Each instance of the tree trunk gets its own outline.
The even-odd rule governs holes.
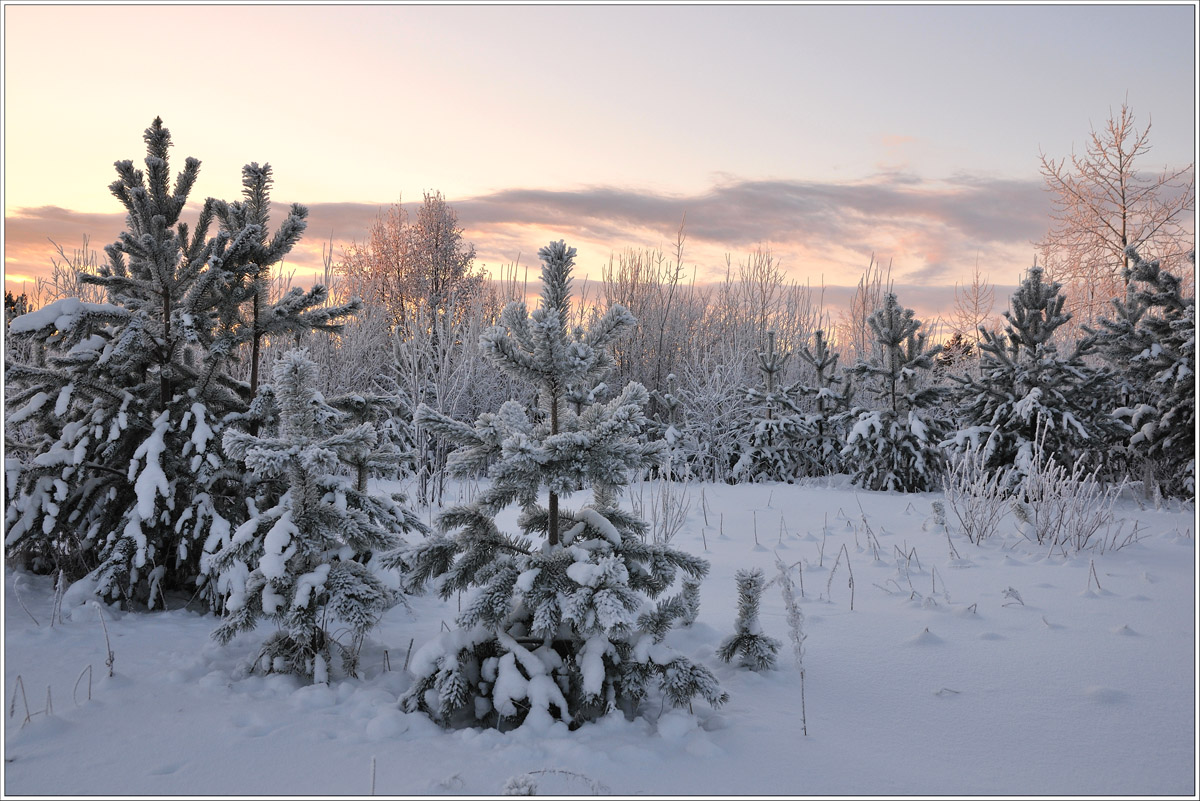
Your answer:
[[[548,541],[551,546],[559,545],[559,499],[557,493],[550,491],[548,507]],[[557,434],[559,426],[558,415],[558,393],[555,391],[550,394],[551,435]]]

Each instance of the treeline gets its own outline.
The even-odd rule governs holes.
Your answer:
[[[207,200],[192,227],[179,218],[199,167],[192,160],[168,189],[164,127],[147,131],[151,149],[144,172],[123,161],[112,190],[126,207],[131,229],[107,250],[106,264],[89,257],[78,271],[56,262],[61,297],[34,312],[7,298],[6,456],[10,458],[6,521],[8,552],[35,568],[101,576],[108,591],[147,602],[157,586],[189,586],[217,598],[202,564],[207,542],[246,521],[246,466],[229,462],[220,442],[230,427],[258,435],[279,422],[268,373],[285,351],[303,347],[317,367],[315,388],[338,414],[375,425],[396,456],[371,463],[371,475],[412,475],[416,502],[438,505],[443,499],[451,446],[413,416],[421,404],[450,420],[471,421],[514,401],[539,416],[537,393],[487,361],[479,345],[512,301],[525,302],[530,287],[512,266],[491,282],[479,270],[451,205],[429,193],[411,219],[398,205],[378,218],[367,238],[337,259],[326,253],[326,283],[309,290],[288,287],[272,270],[304,232],[306,209],[296,204],[273,232],[268,217],[271,168],[246,165],[244,200]],[[590,386],[575,385],[564,399],[577,414],[638,384],[648,391],[643,439],[665,444],[658,471],[684,481],[793,481],[844,473],[861,487],[904,491],[936,489],[955,454],[973,452],[1014,487],[1038,443],[1062,465],[1086,464],[1106,481],[1139,481],[1146,495],[1194,496],[1194,297],[1180,278],[1130,249],[1120,273],[1125,293],[1096,326],[1070,326],[1066,292],[1037,266],[1028,272],[999,325],[959,331],[946,342],[890,292],[881,270],[872,263],[849,307],[834,320],[814,289],[790,281],[767,250],[727,266],[725,281],[700,287],[691,279],[681,232],[675,252],[626,251],[615,254],[598,280],[586,282],[564,325],[583,330],[620,305],[638,322],[611,344],[612,369]]]
[[[843,473],[866,489],[914,492],[940,489],[946,476],[971,474],[974,489],[1015,502],[1043,541],[1036,484],[1139,480],[1148,496],[1195,497],[1195,302],[1181,278],[1128,247],[1120,274],[1125,290],[1095,327],[1070,328],[1063,287],[1031,267],[997,326],[962,332],[943,345],[871,268],[851,305],[836,321],[763,250],[728,268],[724,283],[700,288],[687,278],[681,234],[675,254],[626,250],[583,293],[571,277],[576,252],[561,241],[544,248],[538,308],[527,309],[528,288],[511,268],[497,281],[484,280],[451,206],[429,194],[411,221],[397,206],[377,221],[367,241],[327,264],[327,284],[290,288],[273,271],[306,231],[307,208],[295,203],[278,223],[270,219],[271,167],[247,164],[240,201],[207,200],[191,223],[181,218],[201,165],[191,158],[171,181],[168,131],[157,118],[146,133],[145,170],[121,160],[111,191],[127,211],[127,228],[94,269],[59,270],[63,291],[39,309],[6,297],[5,549],[9,560],[130,608],[161,608],[173,596],[222,614],[218,640],[274,622],[255,667],[327,681],[332,670],[353,674],[363,639],[381,614],[411,591],[470,592],[454,631],[418,656],[418,681],[404,703],[449,724],[476,710],[495,726],[533,714],[578,724],[618,705],[632,711],[653,691],[677,706],[726,698],[709,670],[660,645],[669,627],[691,620],[705,561],[676,550],[617,502],[626,485],[649,474],[677,480],[794,482]],[[447,480],[488,473],[489,480],[467,504],[442,503]],[[406,478],[417,498],[380,491],[378,479]],[[499,530],[494,517],[515,503],[520,535]],[[422,523],[419,506],[442,507],[435,532]],[[586,487],[592,500],[579,509],[558,503]]]

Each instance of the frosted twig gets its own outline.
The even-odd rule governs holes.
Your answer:
[[[15,713],[16,691],[19,689],[26,711],[26,715],[23,722],[23,725],[31,720],[32,715],[30,711],[24,686],[22,676],[18,675],[16,679],[16,685],[14,689],[14,693],[9,710],[9,716],[13,717]]]
[[[611,793],[610,787],[583,774],[563,769],[537,769],[522,775],[526,777],[552,775],[556,775],[571,779],[576,779],[587,784],[594,795],[606,795]],[[506,786],[507,792],[504,794],[516,794],[512,791],[519,789],[536,791],[536,784],[532,782],[525,785],[510,779]]]
[[[831,586],[833,578],[840,563],[840,559],[842,552],[846,553],[847,559],[847,567],[849,574],[848,584],[851,594],[851,599],[850,608],[853,612],[854,604],[854,582],[852,570],[850,566],[849,553],[844,543],[839,551],[834,565],[831,570],[829,578],[827,582],[827,591],[826,595],[827,599],[831,601]]]
[[[792,642],[794,658],[800,673],[801,693],[802,733],[807,737],[805,689],[804,644],[807,636],[803,630],[804,616],[795,601],[789,569],[776,553],[776,564],[778,572],[777,580],[780,585],[785,607],[786,617],[789,627],[789,638]]]
[[[81,680],[85,674],[88,676],[88,700],[91,701],[92,683],[92,665],[88,664],[81,672],[73,688],[73,700],[78,707],[79,704],[77,700],[77,689]]]
[[[27,607],[22,598],[20,592],[21,577],[18,573],[14,578],[13,587],[16,598],[21,607],[35,624],[40,628],[40,624]]]
[[[108,676],[113,678],[113,668],[115,661],[115,655],[112,649],[101,605],[96,601],[92,601],[92,605],[96,608],[102,627],[106,643],[107,658],[105,663],[108,668]]]
[[[53,628],[56,621],[62,624],[62,604],[66,589],[65,582],[65,574],[64,570],[60,569],[56,580],[54,602],[52,608],[51,627]]]

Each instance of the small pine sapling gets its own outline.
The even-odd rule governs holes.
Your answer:
[[[716,706],[728,699],[710,671],[665,646],[666,631],[687,611],[680,595],[652,603],[672,586],[680,572],[697,580],[708,572],[708,562],[648,538],[646,521],[619,508],[616,500],[632,478],[657,464],[663,444],[645,441],[647,391],[633,382],[608,402],[571,407],[575,387],[595,385],[615,364],[610,345],[635,323],[627,309],[615,304],[587,329],[570,327],[570,274],[576,252],[560,241],[541,249],[543,291],[539,308],[530,313],[523,302],[510,303],[480,341],[484,354],[513,377],[537,389],[537,413],[513,400],[478,418],[473,427],[421,405],[415,419],[430,432],[458,444],[447,463],[453,475],[466,479],[486,470],[490,482],[470,503],[447,508],[438,519],[439,531],[404,553],[407,586],[416,590],[431,584],[445,600],[464,593],[457,624],[413,655],[414,684],[400,701],[406,712],[423,711],[445,726],[549,727],[557,721],[576,726],[618,707],[632,716],[655,686],[672,705],[686,707],[697,694]],[[514,503],[521,507],[516,535],[500,530],[495,515]],[[590,491],[591,503],[569,510],[561,501],[580,491]]]
[[[946,425],[934,414],[934,408],[944,393],[940,388],[920,379],[932,369],[932,358],[941,352],[941,346],[927,347],[927,336],[912,310],[901,306],[894,294],[885,296],[885,304],[867,319],[878,344],[877,355],[868,362],[859,362],[852,371],[863,380],[862,389],[876,408],[857,406],[849,415],[853,421],[841,454],[844,466],[852,472],[854,483],[869,489],[908,492],[928,491],[936,485],[944,460],[939,445]]]
[[[806,442],[805,451],[816,475],[831,475],[841,471],[840,453],[844,437],[843,424],[851,405],[855,387],[843,371],[838,370],[839,353],[834,352],[823,329],[814,332],[811,346],[804,343],[797,353],[813,372],[813,381],[807,384],[799,383],[799,391],[811,402],[812,408],[802,416],[813,434]]]
[[[769,670],[775,667],[777,653],[782,643],[762,633],[759,617],[759,608],[762,594],[766,586],[762,569],[739,569],[735,575],[738,591],[738,614],[735,624],[735,633],[722,642],[715,655],[726,662],[731,662],[735,656],[739,656],[739,665],[755,671]]]
[[[758,410],[745,435],[746,446],[732,471],[735,477],[755,481],[793,481],[810,473],[808,441],[815,433],[815,429],[806,422],[800,413],[801,394],[797,385],[780,386],[782,375],[790,357],[789,353],[776,350],[776,334],[768,331],[766,349],[757,353],[763,380],[763,388],[751,387],[744,390],[747,403]]]
[[[280,408],[278,436],[257,435],[227,428],[222,445],[231,458],[241,460],[258,482],[260,494],[251,507],[264,510],[253,515],[209,556],[209,566],[224,600],[225,618],[212,636],[224,645],[239,632],[253,629],[263,617],[280,627],[264,644],[255,665],[266,672],[297,673],[320,682],[328,682],[333,645],[339,647],[344,672],[353,675],[363,636],[398,598],[365,563],[375,553],[396,552],[401,533],[424,530],[420,521],[395,498],[372,494],[361,489],[358,480],[338,473],[339,468],[353,469],[375,451],[378,436],[370,422],[344,429],[344,415],[324,402],[315,387],[316,366],[302,350],[289,351],[275,364],[273,389]],[[329,635],[329,624],[336,619],[350,629],[351,643],[343,644]]]

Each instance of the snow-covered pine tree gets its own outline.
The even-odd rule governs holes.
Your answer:
[[[659,410],[652,422],[651,439],[661,439],[666,445],[662,467],[668,478],[674,480],[690,478],[692,471],[691,463],[697,450],[696,435],[683,423],[684,413],[683,404],[679,395],[678,380],[674,373],[669,373],[666,377],[666,387],[662,392],[652,391],[650,396]]]
[[[741,455],[733,470],[733,475],[743,480],[792,482],[812,472],[811,453],[807,448],[808,442],[817,432],[804,419],[800,412],[801,393],[797,384],[782,385],[782,377],[791,353],[776,350],[776,332],[767,332],[767,348],[756,353],[764,382],[762,387],[747,387],[743,388],[748,406],[753,410]]]
[[[813,432],[805,447],[813,466],[813,475],[830,475],[841,471],[840,453],[844,439],[843,423],[852,401],[854,388],[848,376],[838,370],[839,354],[831,348],[823,328],[813,332],[812,345],[802,344],[798,352],[800,357],[813,371],[813,383],[799,382],[799,391],[810,401],[811,407],[802,417]]]
[[[573,250],[560,241],[541,249],[543,286],[540,307],[530,315],[521,301],[507,305],[498,325],[481,337],[483,351],[502,368],[538,388],[538,416],[512,400],[467,426],[422,405],[416,421],[459,445],[448,462],[455,476],[472,476],[486,468],[490,483],[471,504],[449,508],[439,517],[440,532],[407,552],[407,583],[414,589],[432,583],[444,599],[469,591],[455,629],[421,648],[413,659],[414,685],[401,701],[407,711],[423,710],[444,725],[549,726],[556,720],[575,725],[618,707],[632,714],[656,683],[672,706],[687,706],[697,694],[716,706],[726,699],[711,672],[670,649],[662,642],[673,622],[686,612],[681,595],[652,603],[672,586],[679,571],[698,579],[709,570],[706,561],[645,539],[646,523],[619,509],[616,498],[632,476],[656,462],[662,445],[644,442],[646,389],[631,382],[611,401],[585,406],[578,416],[565,402],[570,387],[598,380],[611,368],[610,343],[636,322],[625,308],[615,304],[587,330],[567,328]],[[514,502],[521,507],[518,536],[498,528],[494,516]],[[591,502],[574,511],[559,502],[582,487],[591,490]]]
[[[402,390],[391,381],[385,383],[392,392],[356,393],[329,398],[329,405],[347,415],[346,423],[353,426],[369,424],[375,428],[377,435],[376,445],[368,451],[355,455],[351,463],[356,479],[356,486],[359,491],[366,491],[368,478],[372,476],[395,479],[411,471],[414,466],[414,440],[411,422],[412,410],[405,401]]]
[[[209,236],[216,201],[206,200],[193,229],[179,219],[199,173],[200,161],[190,158],[171,185],[168,157],[171,137],[159,118],[144,133],[147,150],[144,173],[128,161],[116,162],[118,178],[109,188],[126,209],[128,230],[106,249],[108,261],[95,275],[81,271],[79,280],[104,287],[108,303],[85,302],[69,296],[13,321],[9,335],[37,343],[44,356],[41,365],[9,365],[6,403],[12,423],[31,419],[39,429],[9,477],[6,548],[9,556],[38,571],[64,571],[72,581],[87,575],[99,594],[155,606],[170,588],[193,594],[203,578],[200,545],[210,538],[226,538],[244,513],[240,477],[225,470],[219,442],[227,417],[246,411],[251,399],[249,387],[228,374],[244,325],[233,288],[263,230],[259,220]],[[283,258],[303,229],[303,214],[291,214],[270,248],[270,258]],[[339,308],[315,310],[308,322],[330,323]],[[284,317],[304,310],[295,303],[277,314]]]
[[[738,610],[734,634],[723,640],[715,655],[726,662],[731,662],[735,656],[739,656],[739,665],[755,671],[769,670],[775,667],[777,655],[781,642],[762,633],[759,617],[761,598],[766,586],[763,571],[759,568],[749,569],[740,569],[734,574],[738,590]]]
[[[1003,334],[981,329],[979,376],[951,376],[957,383],[959,431],[942,446],[959,449],[972,445],[978,448],[987,470],[1016,466],[1009,482],[1019,481],[1028,462],[1040,420],[1045,429],[1044,450],[1069,470],[1078,459],[1090,454],[1096,457],[1122,426],[1107,413],[1112,404],[1111,375],[1107,370],[1088,365],[1083,358],[1095,347],[1095,338],[1089,335],[1076,343],[1069,354],[1059,353],[1054,333],[1069,321],[1059,283],[1045,281],[1042,268],[1033,266],[1011,299],[1011,309],[1002,313],[1007,322]]]
[[[851,427],[841,454],[844,465],[852,471],[854,483],[873,490],[926,491],[936,487],[945,460],[938,446],[947,426],[932,411],[944,391],[921,377],[933,367],[933,359],[941,350],[941,346],[927,347],[927,333],[920,331],[922,323],[915,318],[913,310],[902,307],[893,293],[887,293],[883,306],[868,318],[869,327],[879,347],[869,362],[860,361],[853,369],[853,374],[860,378],[860,395],[865,394],[873,403],[873,408],[857,406],[850,412]]]
[[[1115,316],[1101,319],[1101,330],[1096,332],[1097,348],[1115,369],[1120,406],[1113,414],[1129,423],[1132,430],[1125,443],[1145,464],[1146,493],[1153,493],[1152,484],[1159,486],[1166,494],[1186,497],[1195,495],[1194,435],[1195,424],[1195,296],[1184,297],[1180,277],[1161,269],[1158,261],[1144,261],[1133,247],[1127,249],[1130,264],[1124,275],[1128,290],[1125,301],[1114,299]],[[1194,252],[1188,257],[1194,265]]]
[[[307,208],[295,203],[274,235],[269,234],[270,192],[273,181],[271,165],[254,162],[242,167],[243,201],[213,201],[212,207],[222,238],[231,243],[221,262],[225,275],[219,287],[222,298],[220,347],[248,360],[249,381],[240,388],[247,403],[258,394],[262,342],[267,338],[302,334],[312,331],[342,331],[344,318],[361,310],[362,302],[356,297],[345,303],[329,304],[327,286],[317,283],[309,291],[294,286],[272,303],[270,296],[271,267],[280,262],[299,240],[306,227]],[[255,430],[262,421],[251,418],[240,422]]]
[[[303,350],[287,351],[274,367],[273,395],[279,407],[278,436],[259,436],[231,428],[224,433],[223,445],[230,458],[240,460],[259,481],[260,495],[250,507],[257,509],[210,558],[209,566],[224,601],[225,617],[212,636],[224,644],[240,632],[253,629],[265,617],[279,626],[264,644],[254,666],[264,671],[297,673],[321,682],[327,682],[335,645],[346,673],[353,675],[361,641],[383,612],[395,602],[395,595],[365,563],[373,555],[397,551],[402,534],[425,529],[399,498],[369,492],[361,479],[368,456],[376,452],[377,432],[370,422],[344,427],[347,415],[326,404],[315,387],[316,366]],[[329,633],[336,621],[349,629],[349,642],[340,642]]]

